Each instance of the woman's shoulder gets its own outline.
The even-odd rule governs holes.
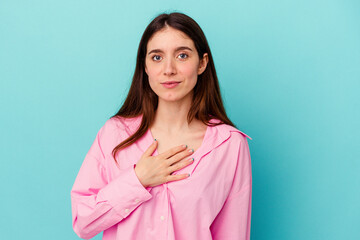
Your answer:
[[[245,139],[248,138],[251,140],[253,139],[248,135],[242,131],[235,127],[228,124],[223,123],[218,125],[212,126],[215,127],[218,133],[224,135],[224,137],[234,137],[232,136],[243,138],[243,140],[247,140]],[[212,119],[211,118],[210,123],[218,123],[221,121],[217,119]]]
[[[128,136],[132,134],[137,128],[138,124],[140,124],[141,120],[142,119],[138,117],[130,118],[126,118],[118,116],[114,116],[106,120],[105,122],[98,132],[100,141],[101,141],[105,142],[109,144],[113,142],[119,143],[118,142],[123,140]]]
[[[102,128],[112,130],[116,129],[126,131],[137,129],[141,121],[141,116],[129,118],[127,118],[120,116],[114,116],[110,118],[104,123],[104,124]]]
[[[215,149],[217,149],[225,154],[231,154],[239,151],[239,148],[243,147],[248,145],[247,138],[252,139],[248,135],[231,125],[223,123],[219,120],[215,119],[211,119],[209,127],[208,127],[205,140],[207,144],[204,144],[204,152],[206,153]]]

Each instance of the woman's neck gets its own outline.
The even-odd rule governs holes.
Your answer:
[[[189,125],[187,119],[188,113],[190,109],[191,105],[190,99],[181,101],[175,101],[171,102],[167,101],[162,101],[159,99],[158,107],[156,111],[155,116],[154,122],[151,128],[156,129],[162,132],[165,132],[172,135],[175,134],[187,132],[191,131],[194,126],[193,126],[196,121],[192,121]]]

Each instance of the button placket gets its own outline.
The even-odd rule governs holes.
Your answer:
[[[165,219],[166,221],[166,217],[168,214],[169,205],[169,201],[168,184],[166,183],[164,183],[162,184],[163,188],[163,192],[164,190],[166,204],[163,206],[167,205],[166,206],[164,210],[163,212],[162,210],[160,217],[159,215],[159,220],[165,224],[166,224]]]

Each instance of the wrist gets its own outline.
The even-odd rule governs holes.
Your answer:
[[[141,174],[138,173],[138,169],[136,168],[136,164],[134,164],[134,170],[137,177],[139,181],[143,186],[143,187],[147,188],[145,187],[149,187],[141,180]]]

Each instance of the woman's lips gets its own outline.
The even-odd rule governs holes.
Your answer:
[[[180,82],[166,82],[164,83],[160,83],[166,88],[173,88],[177,86]]]

